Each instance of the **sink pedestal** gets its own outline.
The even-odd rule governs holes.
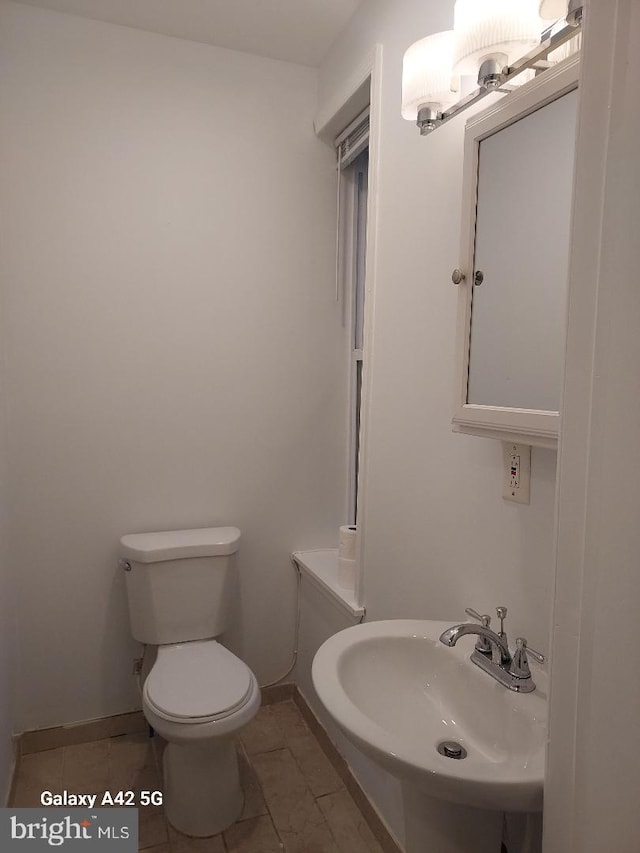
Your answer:
[[[435,851],[443,853],[500,853],[503,831],[503,812],[477,809],[433,798],[421,792],[415,785],[402,782],[402,789],[406,833],[405,842],[406,853],[424,853],[424,851]]]

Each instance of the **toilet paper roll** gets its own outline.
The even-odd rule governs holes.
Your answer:
[[[355,588],[356,568],[356,563],[355,559],[348,559],[340,557],[338,559],[338,585],[343,588],[352,590]]]
[[[340,527],[339,532],[339,557],[350,560],[355,559],[356,529],[356,525],[345,525]]]

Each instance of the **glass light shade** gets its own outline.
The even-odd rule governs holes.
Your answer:
[[[454,30],[455,34],[453,62],[455,72],[459,74],[476,74],[482,61],[487,58],[498,58],[506,64],[511,63],[539,44],[543,26],[539,13],[540,0],[456,0],[454,11]]]
[[[549,20],[565,19],[568,11],[568,0],[541,0],[540,4],[539,13],[542,18]]]
[[[420,107],[426,104],[438,104],[441,112],[458,99],[458,80],[452,77],[453,31],[446,31],[431,35],[412,44],[404,54],[402,81],[402,115],[405,119],[415,121]]]

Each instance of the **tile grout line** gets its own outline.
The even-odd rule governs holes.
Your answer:
[[[65,790],[65,771],[67,755],[67,747],[65,746],[62,750],[61,762],[60,783],[62,789]]]
[[[269,754],[277,751],[283,747],[278,747],[250,755],[241,737],[238,737],[238,741],[246,758],[252,774],[258,786],[270,821],[279,844],[282,851],[286,850],[284,842],[279,831],[261,782],[257,772],[254,767],[253,762],[254,755],[265,754]],[[267,707],[279,703],[275,702],[270,702],[260,707]],[[287,701],[286,699],[280,701]]]
[[[252,760],[240,738],[237,738],[237,746],[241,749],[242,753],[260,792],[260,794],[267,810],[268,815],[275,829],[275,825],[265,796],[264,795],[264,791],[258,775],[253,766]],[[240,818],[237,822],[243,822]],[[249,820],[252,818],[248,818],[245,820]],[[243,790],[243,796],[245,793]]]
[[[385,853],[402,853],[402,849],[383,820],[378,811],[365,793],[353,772],[322,723],[299,689],[295,690],[293,700],[302,717],[312,732],[320,747],[340,777],[348,794],[353,800],[356,807],[371,830],[375,838]]]
[[[313,801],[317,807],[319,813],[323,824],[327,829],[331,838],[332,838],[338,851],[340,850],[339,840],[335,835],[323,812],[318,803],[319,797],[316,797],[308,782],[306,774],[303,768],[296,757],[295,753],[290,749],[286,729],[284,735],[287,750],[305,782],[307,788]],[[311,735],[317,740],[310,730],[303,718],[301,713],[298,711],[305,726]]]
[[[253,765],[252,756],[249,756],[243,743],[241,747],[246,755],[248,764],[259,788],[270,821],[279,844],[282,851],[286,850],[284,842],[281,836],[267,799],[264,793],[263,787],[259,777]],[[259,754],[266,754],[277,751],[276,750],[269,750],[264,753],[256,753]]]
[[[305,769],[298,759],[291,745],[287,727],[283,725],[283,745],[255,753],[255,755],[266,755],[280,751],[286,751],[304,781],[308,794],[317,808],[322,827],[327,831],[328,835],[334,843],[336,851],[340,851],[340,843],[318,802],[321,796],[329,796],[340,791],[348,793],[342,781],[338,775],[339,787],[334,791],[330,791],[320,795],[316,795],[311,787]],[[320,748],[324,752],[316,736],[309,726],[295,700],[293,695],[276,704],[290,703],[295,711],[296,717],[303,726],[305,734],[309,735]],[[284,841],[280,835],[277,824],[270,808],[268,801],[263,792],[263,798],[277,836],[284,850],[286,849]],[[262,786],[258,778],[261,791]],[[257,772],[253,774],[257,777]]]

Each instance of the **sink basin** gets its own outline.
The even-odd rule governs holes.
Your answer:
[[[430,796],[471,807],[507,811],[540,811],[542,806],[547,711],[546,674],[536,668],[533,675],[538,688],[530,694],[518,694],[504,688],[468,660],[477,639],[473,636],[462,637],[453,649],[439,643],[439,636],[452,623],[416,620],[388,620],[357,625],[332,636],[317,650],[311,674],[320,700],[349,740],[398,778],[413,783]],[[462,760],[441,755],[436,748],[444,741],[456,741],[468,753]]]

